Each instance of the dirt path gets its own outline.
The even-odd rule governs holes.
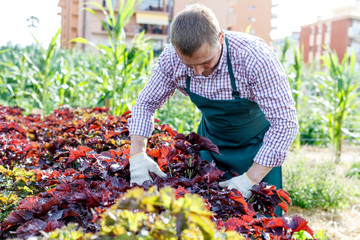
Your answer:
[[[325,236],[327,236],[329,240],[360,240],[360,204],[356,204],[347,209],[336,211],[330,211],[328,212],[320,210],[308,210],[293,206],[292,205],[289,209],[288,215],[292,216],[292,215],[296,214],[304,218],[308,221],[308,224],[315,233],[323,230]],[[331,149],[312,147],[304,147],[296,153],[289,153],[289,158],[293,154],[300,154],[305,158],[312,161],[328,161],[332,159],[332,154]],[[353,163],[353,162],[360,161],[360,147],[344,146],[342,155],[341,164],[336,168],[339,175]]]
[[[307,220],[310,227],[315,233],[323,230],[325,236],[327,236],[329,240],[360,240],[360,205],[352,207],[348,209],[337,212],[327,212],[319,210],[309,210],[298,208],[300,207],[290,206],[288,214],[291,216],[296,214]]]

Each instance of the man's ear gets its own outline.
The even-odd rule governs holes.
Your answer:
[[[220,44],[223,44],[225,41],[225,34],[222,30],[220,33]]]

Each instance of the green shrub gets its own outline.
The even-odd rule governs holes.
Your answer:
[[[198,124],[199,126],[202,117],[201,113],[191,101],[189,98],[178,91],[176,91],[172,97],[159,109],[158,109],[156,113],[156,117],[163,123],[169,124],[173,128],[177,129],[177,131],[182,133],[187,134],[191,132],[197,132]]]
[[[360,179],[360,162],[355,162],[357,163],[353,163],[348,171],[347,170],[346,176],[350,177],[354,177],[358,179]]]
[[[299,160],[293,161],[284,165],[284,190],[288,191],[291,197],[293,205],[308,209],[312,209],[317,208],[325,210],[336,209],[341,209],[347,205],[350,200],[349,189],[342,178],[336,176],[336,165],[330,161],[319,163],[302,160]]]
[[[296,240],[306,240],[311,239],[311,235],[310,235],[305,231],[300,231],[298,232],[293,235],[293,239]],[[327,240],[328,238],[328,237],[324,235],[324,231],[320,231],[315,234],[315,238],[318,240]]]

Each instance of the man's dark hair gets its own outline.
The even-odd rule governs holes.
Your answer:
[[[171,42],[174,47],[183,54],[190,57],[201,47],[203,43],[207,42],[211,47],[216,45],[219,41],[219,38],[221,30],[217,19],[214,13],[208,8],[203,5],[199,4],[193,4],[188,7],[179,13],[174,19],[171,25]]]

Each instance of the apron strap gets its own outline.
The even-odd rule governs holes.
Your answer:
[[[235,99],[239,99],[240,97],[240,93],[237,89],[235,82],[235,78],[233,72],[231,61],[230,59],[229,46],[227,37],[225,35],[225,39],[227,50],[227,55],[228,69],[231,81],[232,89],[232,95]]]

